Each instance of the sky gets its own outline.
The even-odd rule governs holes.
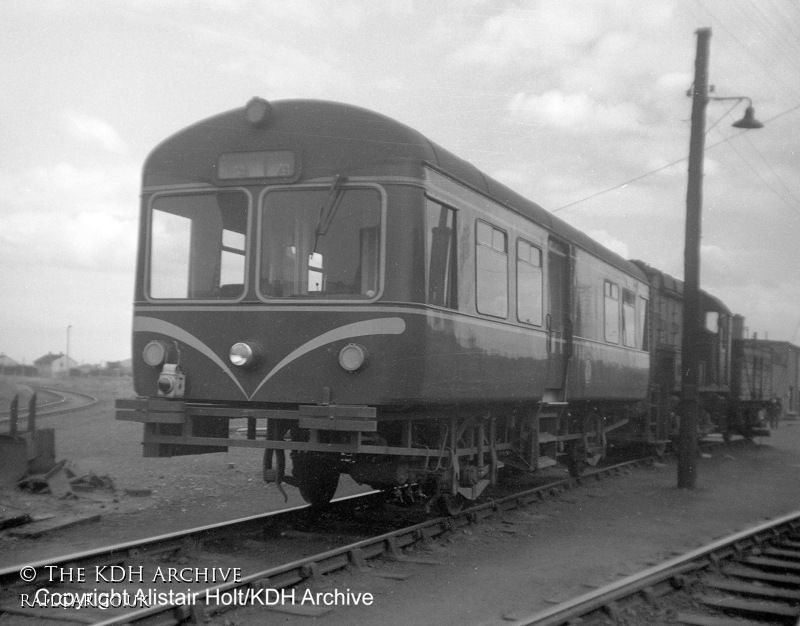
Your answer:
[[[707,114],[700,285],[745,318],[750,335],[800,343],[800,0],[117,0],[108,3],[85,0],[0,0],[0,345],[0,352],[26,364],[49,352],[65,352],[82,364],[129,358],[141,167],[148,153],[163,139],[198,120],[244,105],[253,95],[268,99],[309,98],[340,101],[372,109],[407,124],[627,258],[640,260],[682,278],[691,98],[698,28],[712,28],[708,77],[716,97],[749,96],[765,128],[743,132],[730,126],[743,115],[746,102],[710,101]]]

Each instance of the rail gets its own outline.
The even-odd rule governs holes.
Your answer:
[[[368,560],[380,557],[399,560],[409,560],[402,552],[421,542],[425,542],[510,510],[524,507],[579,487],[586,481],[598,480],[628,473],[634,466],[653,461],[649,458],[593,470],[580,478],[568,478],[551,482],[479,504],[450,517],[436,517],[398,529],[355,541],[330,550],[248,574],[235,581],[215,585],[192,594],[198,602],[166,604],[146,607],[122,614],[105,616],[101,621],[91,622],[99,626],[141,623],[178,624],[193,620],[201,622],[216,613],[231,608],[225,605],[216,605],[211,601],[225,593],[234,594],[239,590],[287,589],[310,579],[351,566],[359,567]],[[313,508],[305,505],[293,508],[107,547],[101,549],[66,555],[33,563],[24,563],[0,569],[0,585],[7,588],[19,580],[21,571],[34,572],[33,579],[39,578],[48,567],[74,568],[79,564],[103,565],[123,563],[129,559],[181,550],[188,540],[199,541],[204,538],[228,535],[243,536],[244,528],[257,529],[269,523],[282,524],[281,518],[302,515]],[[333,507],[347,507],[368,506],[369,500],[383,497],[378,491],[339,499],[332,503]],[[88,611],[82,611],[81,620],[88,620]],[[25,615],[25,611],[15,610],[18,615]]]
[[[719,596],[702,595],[698,599],[713,613],[715,608],[748,616],[750,626],[758,624],[774,624],[775,620],[800,618],[800,611],[796,604],[800,597],[796,590],[800,583],[800,577],[791,578],[781,574],[763,575],[756,569],[794,571],[800,570],[800,546],[797,535],[800,524],[800,510],[729,536],[670,560],[548,609],[514,621],[502,621],[506,626],[561,626],[590,618],[595,614],[615,615],[623,612],[622,601],[636,601],[639,596],[652,603],[655,598],[688,587],[687,575],[700,573],[704,575],[697,586],[725,590],[727,594]],[[677,610],[674,624],[697,624],[738,623],[694,610]],[[747,569],[732,570],[721,567],[722,563],[734,561],[747,565]],[[780,593],[781,581],[794,588],[790,593]],[[750,578],[751,584],[735,584],[733,578]],[[758,553],[781,557],[758,561]],[[751,621],[757,615],[765,616],[766,621]],[[762,598],[769,598],[771,603],[764,602]]]

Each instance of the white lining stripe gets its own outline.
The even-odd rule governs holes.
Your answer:
[[[251,400],[265,383],[285,367],[302,356],[320,347],[340,340],[372,335],[402,334],[406,328],[406,322],[400,317],[379,318],[348,324],[328,331],[314,338],[297,348],[281,360],[265,377],[251,394],[247,394],[234,373],[228,366],[209,346],[187,331],[171,323],[153,317],[135,316],[133,327],[134,332],[155,332],[182,342],[198,351],[218,366],[237,386],[247,400]]]

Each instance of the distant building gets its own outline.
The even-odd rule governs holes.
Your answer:
[[[0,376],[37,376],[37,371],[34,366],[30,365],[21,364],[3,353],[0,353]]]
[[[20,366],[18,362],[4,354],[5,353],[0,353],[0,374],[8,372],[17,372]]]
[[[80,376],[84,377],[91,376],[96,376],[100,374],[101,369],[101,365],[91,364],[81,364],[77,369]],[[75,373],[73,370],[73,376]]]
[[[67,357],[62,353],[56,354],[50,353],[39,358],[34,361],[38,376],[45,378],[65,377],[67,373]],[[69,369],[76,368],[79,364],[73,359],[69,357]]]
[[[115,375],[132,375],[132,358],[120,361],[108,361],[106,364],[106,371]]]

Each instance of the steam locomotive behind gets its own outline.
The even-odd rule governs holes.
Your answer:
[[[699,436],[717,433],[728,439],[735,434],[749,439],[769,434],[759,413],[764,402],[753,402],[746,394],[740,382],[749,369],[741,354],[742,316],[733,314],[725,304],[709,293],[700,291],[700,306],[699,387],[698,392],[700,411]],[[683,282],[641,261],[633,261],[648,276],[651,294],[649,324],[646,344],[650,353],[651,368],[648,419],[642,420],[640,425],[651,425],[648,430],[628,440],[652,441],[657,449],[663,449],[665,443],[675,439],[679,428],[681,384],[681,352],[684,325],[683,294]]]

